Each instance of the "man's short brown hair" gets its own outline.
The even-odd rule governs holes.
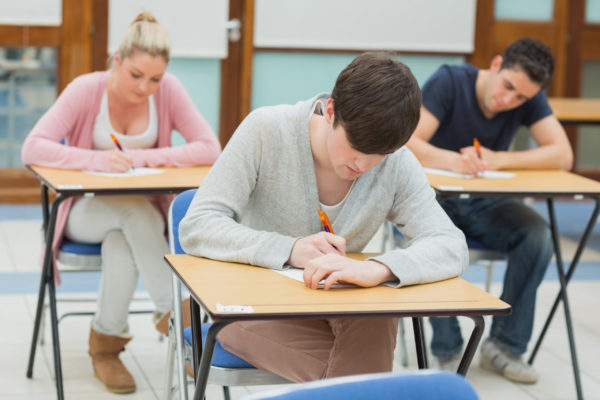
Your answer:
[[[509,45],[502,55],[502,60],[501,69],[519,69],[526,73],[530,80],[540,85],[544,89],[550,82],[554,69],[554,60],[550,48],[540,41],[532,38],[522,38]]]
[[[367,154],[390,154],[406,143],[415,129],[419,120],[422,99],[419,85],[408,67],[401,62],[391,59],[387,54],[378,52],[368,52],[362,54],[353,60],[339,75],[332,93],[334,108],[334,128],[340,123],[346,131],[348,141],[355,150]]]

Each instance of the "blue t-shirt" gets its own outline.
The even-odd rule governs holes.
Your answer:
[[[487,118],[482,112],[477,101],[475,90],[475,84],[479,69],[467,64],[458,66],[443,65],[436,72],[425,84],[422,90],[423,98],[423,104],[438,120],[440,124],[430,142],[434,146],[458,152],[462,147],[473,146],[473,139],[476,137],[482,145],[496,151],[507,150],[516,131],[521,125],[530,126],[541,119],[553,113],[542,90],[535,96],[516,108],[498,113],[491,118]]]

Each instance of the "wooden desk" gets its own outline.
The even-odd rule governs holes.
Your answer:
[[[166,172],[159,174],[133,177],[115,178],[89,174],[81,171],[66,170],[33,166],[26,166],[41,183],[42,191],[43,226],[45,234],[45,251],[41,278],[31,347],[27,372],[27,376],[31,379],[40,324],[41,315],[45,298],[45,290],[47,285],[49,300],[53,345],[54,364],[58,399],[64,399],[58,329],[52,247],[58,208],[63,201],[74,196],[114,195],[135,194],[174,194],[189,189],[198,187],[211,167],[169,168],[161,168]],[[50,209],[48,195],[48,188],[57,195]]]
[[[561,122],[565,124],[600,124],[600,99],[582,98],[548,98],[549,103],[557,118]]]
[[[425,316],[469,316],[476,324],[458,371],[465,375],[483,332],[483,315],[505,315],[511,312],[510,306],[486,292],[460,278],[397,289],[384,286],[372,288],[350,288],[326,290],[311,290],[302,283],[276,273],[268,269],[240,264],[224,262],[181,254],[165,255],[167,262],[190,292],[196,302],[202,305],[214,322],[208,333],[197,371],[195,399],[203,399],[217,333],[229,323],[242,320],[304,319],[370,317],[412,317],[414,322]],[[420,360],[424,359],[421,328],[418,322],[415,326],[415,337]],[[234,308],[229,312],[218,309],[217,304],[224,306],[245,306],[243,310]],[[198,323],[192,325],[194,337],[199,337],[200,328]],[[364,259],[367,255],[355,253],[354,258]],[[199,315],[193,316],[192,321],[199,321]]]
[[[583,399],[574,337],[567,293],[567,285],[573,274],[598,217],[600,206],[600,182],[579,176],[569,172],[557,170],[514,170],[516,177],[507,179],[455,178],[441,175],[427,174],[430,183],[440,197],[456,197],[467,198],[471,196],[525,196],[545,198],[547,202],[560,285],[561,289],[554,303],[528,362],[532,364],[543,339],[560,301],[563,302],[573,368],[578,398]],[[556,221],[553,202],[555,197],[572,197],[576,199],[587,197],[595,200],[595,207],[592,213],[578,245],[575,255],[566,273],[564,268],[559,239],[559,233]]]

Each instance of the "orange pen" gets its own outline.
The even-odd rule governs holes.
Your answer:
[[[113,141],[117,147],[120,151],[124,152],[124,150],[117,138],[115,137],[113,133],[110,133],[110,136]],[[131,167],[132,171],[134,168],[135,167]]]
[[[319,209],[318,208],[318,213],[323,227],[325,231],[334,234],[334,232],[327,215],[326,213]]]
[[[334,232],[328,217],[327,214],[320,209],[318,209],[318,214],[322,224],[323,229],[327,232],[334,234]],[[339,249],[334,245],[332,245],[335,249],[339,251]]]
[[[113,141],[117,147],[120,151],[124,151],[121,145],[117,139],[114,135],[115,134],[110,133],[110,136]]]
[[[473,144],[476,150],[477,154],[480,159],[482,158],[481,149],[481,147],[480,143],[477,138],[474,138],[473,140]]]

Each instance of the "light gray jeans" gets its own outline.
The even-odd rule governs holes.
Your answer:
[[[128,309],[140,274],[147,291],[155,304],[157,312],[167,312],[171,306],[171,278],[169,269],[163,258],[168,252],[168,246],[164,234],[164,221],[160,213],[145,196],[97,196],[78,199],[71,208],[67,221],[65,235],[71,240],[90,243],[102,243],[101,255],[103,272],[100,284],[96,313],[92,322],[94,330],[107,335],[121,334],[127,330]]]

